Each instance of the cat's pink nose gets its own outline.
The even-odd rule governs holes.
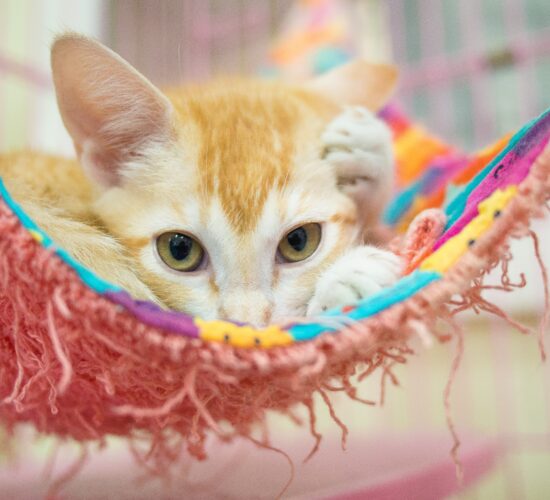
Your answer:
[[[273,306],[272,302],[260,292],[253,290],[237,290],[229,293],[223,301],[219,310],[219,315],[221,319],[232,320],[251,324],[257,327],[266,326],[270,322],[272,314]]]

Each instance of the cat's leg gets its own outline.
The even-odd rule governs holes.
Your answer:
[[[318,279],[313,296],[308,305],[307,315],[314,315],[330,309],[348,304],[352,304],[380,290],[393,284],[398,278],[402,270],[402,263],[400,258],[391,252],[371,246],[360,246],[350,250],[334,262]]]
[[[342,191],[356,201],[362,227],[368,229],[377,223],[381,212],[392,193],[394,174],[394,160],[392,134],[387,125],[373,113],[365,108],[356,106],[347,108],[328,125],[321,137],[323,148],[323,159],[333,165]]]
[[[67,251],[75,260],[89,269],[103,279],[121,287],[135,298],[159,303],[158,299],[148,287],[137,276],[131,261],[122,245],[112,237],[94,226],[72,218],[62,210],[45,206],[43,203],[24,202],[23,205],[26,212],[53,240],[55,244]]]

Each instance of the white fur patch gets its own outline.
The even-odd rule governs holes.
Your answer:
[[[391,179],[393,174],[393,158],[391,133],[387,126],[371,112],[365,108],[359,107],[350,107],[331,122],[326,129],[321,138],[324,145],[325,159],[335,166],[339,178],[345,181],[352,181],[357,178],[377,182],[386,178]]]
[[[317,282],[314,295],[308,305],[307,315],[319,314],[323,311],[354,303],[394,283],[399,276],[402,266],[400,258],[391,252],[368,246],[362,246],[350,250],[341,257],[321,276]]]

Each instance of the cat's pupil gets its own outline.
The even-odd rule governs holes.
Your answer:
[[[193,239],[183,234],[174,234],[170,239],[169,246],[170,252],[172,256],[176,260],[181,261],[186,259],[189,255],[191,251],[193,244]]]
[[[303,251],[307,243],[307,233],[304,228],[301,227],[294,230],[288,234],[287,239],[288,243],[295,251],[299,252]]]

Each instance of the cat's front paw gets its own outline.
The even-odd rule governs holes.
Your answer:
[[[323,148],[322,157],[337,168],[340,182],[345,183],[353,183],[360,179],[373,182],[386,177],[391,178],[393,169],[393,157],[391,132],[385,123],[369,110],[362,107],[357,106],[348,108],[334,119],[327,127],[321,137]]]
[[[314,294],[308,305],[307,315],[315,315],[327,310],[354,303],[380,290],[393,284],[400,276],[403,265],[400,257],[391,252],[368,246],[354,248],[336,261],[318,280]]]

